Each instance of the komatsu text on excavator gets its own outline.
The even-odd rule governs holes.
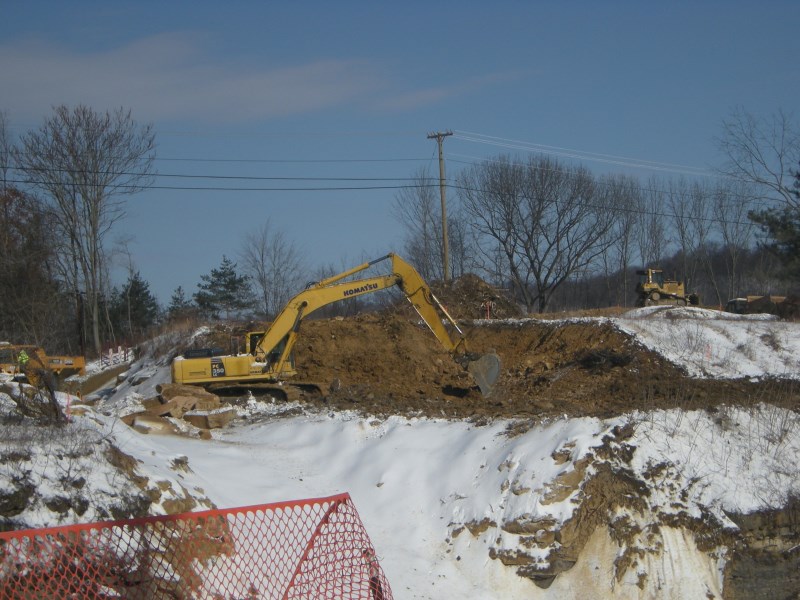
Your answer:
[[[375,292],[395,286],[399,287],[438,340],[460,365],[470,373],[484,395],[489,396],[500,372],[500,358],[494,354],[477,355],[468,352],[464,334],[415,269],[395,254],[390,254],[310,285],[290,300],[266,331],[248,334],[247,342],[248,354],[218,356],[214,351],[190,351],[174,360],[172,366],[173,383],[200,385],[212,390],[233,387],[275,387],[296,374],[292,352],[303,319],[318,309],[339,301]],[[391,260],[392,274],[342,281],[385,260]],[[444,322],[448,322],[455,332],[452,336]],[[297,383],[301,390],[305,384]]]

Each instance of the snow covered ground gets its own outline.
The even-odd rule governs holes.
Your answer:
[[[750,378],[777,377],[800,378],[800,324],[778,321],[775,316],[763,314],[740,315],[698,308],[680,308],[665,306],[656,306],[632,310],[622,317],[612,320],[622,329],[634,335],[646,346],[658,352],[671,361],[684,366],[691,376],[717,378]]]
[[[623,415],[610,419],[559,419],[537,425],[521,435],[509,436],[504,420],[483,426],[445,420],[361,417],[353,413],[319,413],[290,405],[251,401],[231,427],[214,431],[212,441],[172,435],[143,435],[120,425],[113,414],[151,393],[156,383],[168,380],[168,367],[162,365],[154,378],[134,391],[125,383],[93,410],[74,420],[114,437],[118,448],[142,461],[141,472],[155,480],[167,480],[201,492],[219,507],[233,507],[349,492],[370,535],[396,599],[430,599],[585,598],[589,588],[597,598],[677,598],[721,596],[723,556],[700,552],[685,530],[661,527],[658,552],[647,553],[635,570],[616,582],[612,571],[621,549],[601,530],[591,537],[576,565],[555,579],[550,589],[542,589],[490,556],[490,548],[502,548],[510,535],[496,526],[476,536],[463,529],[463,524],[487,520],[496,524],[522,518],[564,523],[574,514],[576,492],[552,501],[553,483],[571,472],[619,426],[632,422],[634,434],[624,442],[635,448],[629,466],[638,476],[661,464],[663,483],[647,500],[649,513],[675,511],[677,495],[689,515],[705,512],[733,528],[724,511],[745,512],[783,505],[790,493],[797,493],[800,428],[798,414],[766,404],[747,409],[726,406],[718,412],[669,410]],[[800,377],[800,328],[797,324],[690,309],[661,310],[657,307],[633,311],[613,322],[694,375],[712,377]],[[176,472],[169,465],[187,460],[191,470]],[[46,480],[47,460],[34,466]],[[649,574],[643,588],[639,577],[643,571]]]

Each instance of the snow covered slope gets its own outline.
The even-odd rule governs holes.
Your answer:
[[[134,388],[125,383],[95,407],[75,416],[73,426],[96,427],[122,451],[140,460],[137,472],[152,481],[166,481],[222,508],[349,492],[378,551],[382,564],[397,599],[615,598],[721,598],[726,581],[724,569],[738,528],[730,515],[780,507],[799,492],[800,422],[796,412],[765,403],[749,407],[725,406],[712,412],[679,410],[635,412],[608,419],[566,418],[523,424],[502,420],[479,426],[470,422],[398,417],[381,419],[349,412],[318,412],[303,406],[250,399],[231,426],[213,432],[213,438],[135,433],[114,419],[152,392],[152,383],[169,377],[163,365],[151,381]],[[796,325],[754,318],[719,318],[695,308],[682,313],[656,309],[637,310],[613,322],[692,373],[709,377],[798,377],[798,332]],[[53,464],[39,459],[28,466],[32,478],[57,479]],[[39,512],[30,524],[43,525],[47,515]],[[81,520],[69,513],[61,521]]]

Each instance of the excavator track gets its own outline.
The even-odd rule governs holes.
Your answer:
[[[206,390],[222,396],[235,395],[250,392],[257,394],[267,394],[279,400],[291,402],[299,402],[322,398],[322,388],[318,383],[308,382],[227,382],[206,386]]]

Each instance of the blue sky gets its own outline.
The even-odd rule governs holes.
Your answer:
[[[4,2],[0,24],[0,110],[5,111],[15,134],[37,128],[55,105],[84,103],[101,112],[121,105],[132,110],[135,119],[156,126],[160,174],[259,177],[348,178],[342,181],[208,180],[162,177],[156,185],[179,187],[256,187],[256,191],[153,189],[128,199],[128,217],[115,231],[118,238],[128,238],[134,264],[164,304],[179,284],[191,295],[200,279],[226,255],[235,259],[243,236],[268,218],[304,251],[310,266],[344,267],[402,248],[403,232],[390,211],[396,189],[322,190],[277,190],[264,188],[324,188],[394,186],[401,181],[364,182],[357,179],[410,177],[423,165],[436,171],[436,143],[425,136],[432,131],[455,130],[445,142],[448,176],[471,162],[506,154],[525,156],[533,145],[546,146],[564,161],[578,160],[594,171],[623,170],[646,178],[651,172],[633,165],[638,161],[657,162],[662,174],[691,173],[721,164],[715,138],[736,106],[763,118],[778,110],[793,111],[800,96],[799,2],[347,2]],[[595,160],[597,154],[625,157],[621,165]]]

